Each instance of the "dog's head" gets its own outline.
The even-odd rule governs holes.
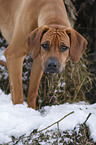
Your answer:
[[[81,56],[86,48],[87,42],[85,38],[72,28],[67,28],[60,26],[55,26],[57,25],[51,26],[47,26],[45,25],[41,27],[34,30],[28,35],[27,40],[27,44],[31,52],[31,56],[34,60],[38,55],[41,57],[42,68],[44,72],[53,73],[58,73],[62,72],[66,64],[66,60],[67,62],[70,57],[71,57],[74,62],[78,62]]]

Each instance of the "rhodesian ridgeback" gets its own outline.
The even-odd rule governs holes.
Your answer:
[[[81,56],[86,48],[87,42],[85,38],[72,28],[68,19],[66,10],[64,5],[63,0],[8,0],[0,0],[0,29],[2,33],[2,34],[9,43],[9,45],[6,49],[4,53],[7,62],[8,74],[9,72],[10,87],[13,104],[18,104],[23,103],[23,99],[22,78],[22,71],[23,61],[26,55],[31,51],[31,56],[33,60],[33,62],[31,72],[27,102],[29,107],[36,108],[36,99],[38,91],[39,85],[43,72],[48,73],[61,73],[66,65],[66,61],[70,58],[75,62],[78,62]]]

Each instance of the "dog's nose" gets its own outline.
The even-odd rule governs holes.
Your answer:
[[[52,69],[57,68],[58,64],[58,62],[54,59],[49,59],[47,63],[47,67],[50,69]]]
[[[52,58],[48,59],[46,66],[46,72],[51,73],[58,73],[58,60],[55,58]]]

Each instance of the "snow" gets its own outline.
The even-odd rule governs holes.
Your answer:
[[[4,52],[4,48],[2,47],[0,47],[0,60],[2,60],[6,62],[6,59],[4,55],[3,56]]]
[[[25,134],[28,135],[32,132],[32,130],[36,129],[40,130],[48,126],[57,121],[67,114],[73,111],[74,111],[74,113],[70,115],[60,122],[59,127],[60,125],[60,130],[64,131],[65,130],[71,130],[77,125],[80,123],[83,123],[86,119],[89,113],[93,113],[92,114],[89,119],[88,118],[87,124],[89,127],[91,132],[91,136],[94,140],[96,143],[96,104],[90,105],[88,103],[82,102],[70,104],[68,103],[62,104],[64,105],[48,106],[44,107],[44,110],[46,110],[42,113],[31,108],[28,108],[28,107],[25,101],[24,104],[17,105],[13,105],[11,99],[11,95],[5,95],[0,89],[0,143],[6,143],[10,141],[11,141],[11,136],[19,137],[20,136]],[[56,129],[57,127],[57,125],[55,125],[48,129]]]

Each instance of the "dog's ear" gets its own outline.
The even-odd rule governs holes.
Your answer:
[[[31,32],[28,36],[26,40],[27,40],[27,45],[31,52],[31,55],[32,59],[35,59],[38,55],[40,51],[40,43],[43,36],[49,29],[49,27],[45,25],[43,26],[42,26],[39,28],[37,28]]]
[[[85,50],[87,45],[87,40],[80,34],[72,28],[68,28],[67,27],[66,32],[70,38],[70,45],[71,43],[70,50],[70,55],[72,59],[74,62],[78,62],[80,58]]]

